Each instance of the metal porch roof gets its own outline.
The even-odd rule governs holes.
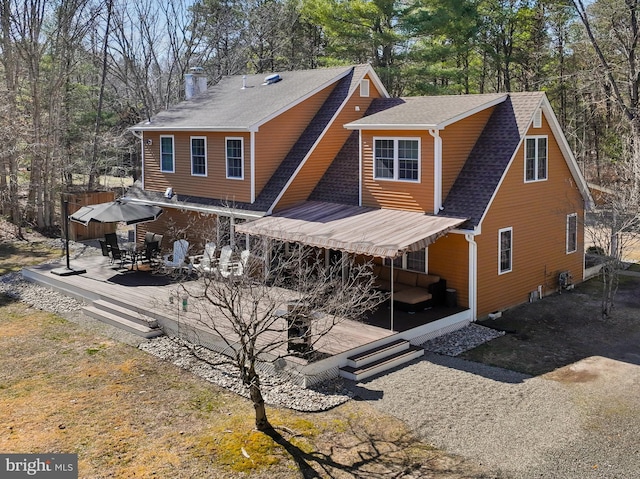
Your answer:
[[[254,221],[236,225],[236,232],[266,237],[282,241],[297,242],[316,247],[334,249],[356,254],[394,258],[406,252],[417,251],[426,247],[451,230],[464,222],[467,218],[457,218],[428,215],[423,213],[385,209],[379,209],[320,202],[307,202]]]

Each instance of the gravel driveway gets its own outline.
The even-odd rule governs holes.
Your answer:
[[[456,358],[429,353],[424,358],[402,368],[357,384],[354,388],[356,394],[382,410],[403,420],[422,438],[447,452],[461,455],[484,467],[497,478],[640,478],[640,366],[600,357],[591,357],[544,375],[533,377]]]

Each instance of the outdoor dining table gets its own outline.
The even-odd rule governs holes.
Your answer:
[[[138,261],[140,257],[144,255],[145,250],[144,249],[144,245],[141,245],[135,242],[125,242],[120,245],[122,251],[124,251],[128,254],[131,259],[132,264],[131,270],[138,269]]]

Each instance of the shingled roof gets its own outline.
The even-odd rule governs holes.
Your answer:
[[[129,129],[137,131],[151,130],[160,131],[166,130],[213,131],[249,131],[257,128],[265,122],[311,95],[325,88],[353,71],[353,66],[344,67],[284,72],[279,73],[281,81],[268,85],[264,85],[265,74],[246,75],[244,79],[241,75],[224,77],[216,84],[208,87],[207,91],[157,114],[148,121],[141,122]]]
[[[497,105],[445,200],[442,214],[451,217],[465,217],[469,219],[461,226],[465,229],[471,229],[478,226],[494,194],[503,175],[527,130],[536,109],[540,107],[544,96],[544,92],[527,92],[523,93],[510,93],[505,101]]]

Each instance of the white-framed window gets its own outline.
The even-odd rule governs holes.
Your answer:
[[[206,137],[191,137],[191,172],[193,176],[207,176],[207,156]]]
[[[369,97],[370,93],[370,80],[366,79],[362,79],[360,83],[360,97]]]
[[[512,271],[513,236],[512,227],[499,229],[498,242],[498,273],[501,274],[507,273]]]
[[[383,264],[386,266],[391,266],[391,262],[393,262],[394,268],[403,269],[421,272],[428,272],[428,248],[425,248],[418,251],[406,253],[392,260],[389,258],[385,258]]]
[[[525,138],[525,182],[543,181],[547,179],[547,166],[548,140],[547,136],[531,136]]]
[[[410,252],[406,253],[406,269],[421,272],[427,272],[427,249],[422,249],[418,251]]]
[[[374,178],[377,179],[418,182],[420,177],[420,138],[374,138]]]
[[[231,179],[243,179],[243,171],[244,153],[243,138],[239,137],[228,137],[226,140],[226,178]]]
[[[175,170],[175,165],[174,160],[175,156],[174,141],[174,136],[170,135],[164,136],[163,134],[160,138],[160,154],[161,158],[160,165],[162,172],[166,172],[173,173]]]
[[[567,254],[576,252],[578,244],[578,221],[576,213],[572,213],[567,216],[566,227],[566,252]]]

